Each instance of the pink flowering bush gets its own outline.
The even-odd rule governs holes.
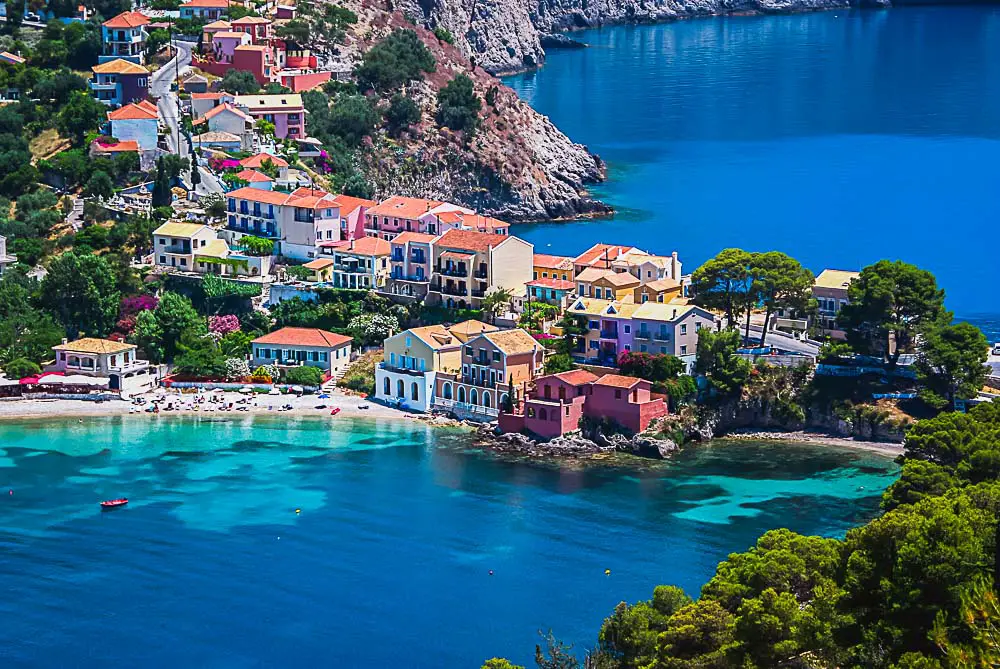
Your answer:
[[[127,336],[132,334],[135,328],[137,315],[141,312],[154,310],[158,304],[158,298],[151,295],[138,295],[123,298],[120,307],[119,318],[116,325],[116,332]]]
[[[221,316],[209,316],[209,331],[223,336],[232,332],[240,330],[240,322],[237,316],[233,315],[225,315]]]

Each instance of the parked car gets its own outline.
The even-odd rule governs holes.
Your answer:
[[[31,12],[27,12],[24,17],[26,21],[41,22],[41,17],[37,13]]]

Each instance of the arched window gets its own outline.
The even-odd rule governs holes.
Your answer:
[[[460,403],[465,403],[466,399],[466,394],[464,386],[459,386],[457,394],[457,401]]]
[[[385,376],[384,381],[384,392],[383,394],[387,397],[391,395],[391,383],[389,378]]]
[[[474,387],[470,392],[470,404],[474,405],[478,405],[478,392]]]
[[[444,399],[448,399],[448,400],[452,399],[452,387],[450,383],[443,383],[443,395]]]
[[[483,406],[489,408],[491,407],[491,394],[485,390],[483,393]]]
[[[540,420],[544,421],[548,420],[547,409],[543,407],[539,409],[538,415]]]
[[[397,381],[397,397],[401,398],[405,398],[405,392],[404,383],[401,379]]]
[[[508,394],[506,393],[500,394],[499,405],[501,407],[505,406],[506,402],[507,402]]]
[[[419,388],[417,382],[412,382],[411,387],[411,398],[414,402],[419,400]]]

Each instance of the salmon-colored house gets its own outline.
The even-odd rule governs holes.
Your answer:
[[[668,411],[664,396],[652,394],[650,382],[639,378],[610,374],[599,377],[587,370],[573,370],[537,378],[535,384],[512,414],[502,413],[497,418],[502,432],[516,432],[527,431],[544,438],[553,438],[579,429],[580,420],[584,415],[597,420],[609,419],[633,433],[644,431],[653,419],[666,415]]]

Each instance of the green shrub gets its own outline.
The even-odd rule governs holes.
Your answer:
[[[464,74],[460,74],[455,77],[438,92],[438,107],[437,118],[439,125],[471,134],[475,132],[479,122],[478,114],[483,104],[475,93],[472,80]]]
[[[289,369],[284,372],[285,383],[307,386],[319,386],[322,382],[323,378],[323,374],[321,370],[315,367],[307,366],[300,366]]]
[[[16,358],[5,364],[3,368],[5,373],[8,378],[13,380],[35,375],[39,374],[41,370],[40,366],[33,362],[25,358]]]

